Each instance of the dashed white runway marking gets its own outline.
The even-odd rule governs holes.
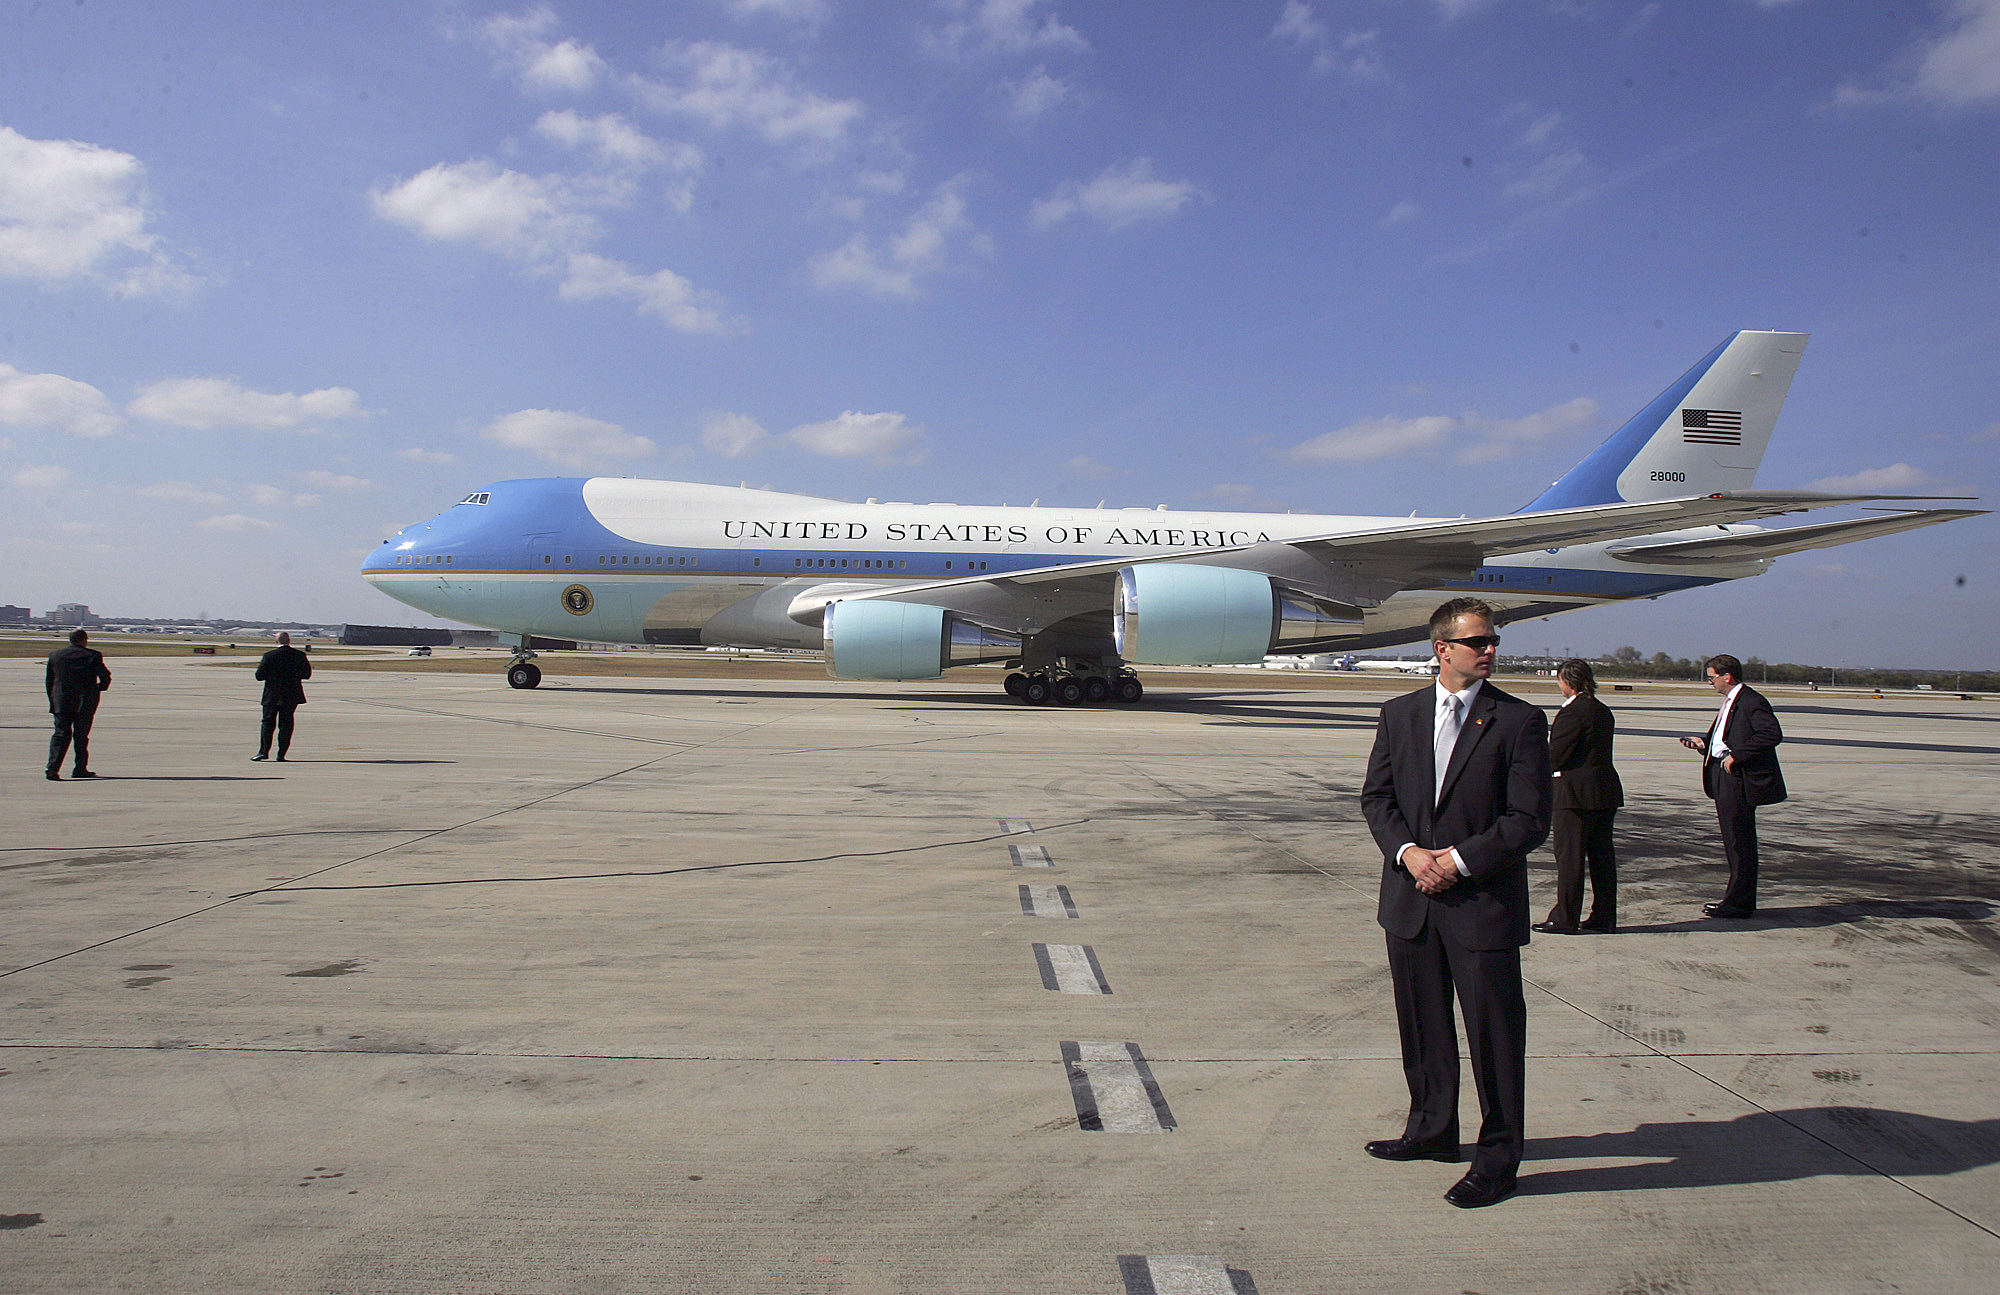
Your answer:
[[[1033,948],[1044,986],[1048,990],[1073,994],[1108,995],[1112,992],[1092,947],[1076,945],[1055,945],[1036,943]]]
[[[1009,850],[1014,866],[1050,868],[1054,865],[1046,847],[1036,845],[1024,846],[1009,844]]]
[[[1024,820],[1002,819],[999,823],[1001,831],[1008,834],[1020,834],[1031,833],[1034,829],[1031,822]]]
[[[1256,1288],[1247,1271],[1229,1268],[1222,1260],[1205,1256],[1155,1256],[1123,1255],[1118,1258],[1126,1295],[1256,1295]]]
[[[1020,885],[1019,890],[1020,901],[1023,914],[1027,916],[1060,919],[1074,919],[1079,917],[1079,913],[1066,886],[1040,886]]]
[[[1082,1130],[1124,1133],[1158,1133],[1178,1127],[1162,1093],[1137,1045],[1127,1042],[1063,1041],[1060,1046]]]

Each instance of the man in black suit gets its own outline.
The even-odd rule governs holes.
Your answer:
[[[45,777],[51,781],[61,781],[60,766],[74,744],[73,778],[93,778],[97,775],[88,768],[88,740],[102,691],[110,686],[111,675],[100,652],[88,647],[88,633],[80,627],[69,634],[69,646],[51,653],[44,674],[53,726]]]
[[[1526,1012],[1519,949],[1529,941],[1528,855],[1549,833],[1551,782],[1545,718],[1538,708],[1486,683],[1498,657],[1492,607],[1476,598],[1446,602],[1433,613],[1429,628],[1441,670],[1435,685],[1384,704],[1361,795],[1363,812],[1385,859],[1377,915],[1385,933],[1411,1108],[1401,1137],[1366,1143],[1368,1153],[1381,1159],[1459,1161],[1459,1053],[1453,1009],[1454,991],[1463,1013],[1483,1122],[1470,1171],[1446,1193],[1446,1201],[1461,1207],[1487,1206],[1513,1193],[1523,1149]]]
[[[311,676],[312,666],[306,654],[292,647],[289,632],[280,632],[277,637],[278,646],[262,655],[254,677],[264,682],[259,749],[252,761],[269,759],[275,730],[278,761],[284,761],[293,737],[296,707],[307,702],[302,682]]]
[[[1586,660],[1571,658],[1557,667],[1558,684],[1565,698],[1548,731],[1554,783],[1551,839],[1557,868],[1556,900],[1546,919],[1533,929],[1549,934],[1574,934],[1582,930],[1609,934],[1616,930],[1616,863],[1612,828],[1618,808],[1624,804],[1622,785],[1613,764],[1615,717],[1597,698],[1594,672]],[[1592,898],[1589,916],[1579,921],[1587,865]]]
[[[1703,788],[1715,804],[1729,872],[1728,887],[1722,900],[1704,905],[1704,915],[1719,919],[1741,919],[1755,915],[1760,855],[1755,814],[1756,807],[1785,801],[1787,793],[1775,748],[1783,741],[1782,729],[1768,700],[1742,682],[1742,663],[1732,655],[1720,654],[1710,658],[1704,666],[1709,683],[1725,699],[1706,737],[1682,737],[1682,744],[1703,754]]]

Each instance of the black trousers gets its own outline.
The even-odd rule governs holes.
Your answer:
[[[1755,806],[1749,802],[1743,780],[1718,769],[1714,778],[1715,804],[1724,851],[1729,870],[1728,887],[1720,903],[1726,908],[1755,911],[1759,871],[1759,848]]]
[[[53,715],[53,732],[51,737],[47,770],[53,772],[58,772],[67,752],[74,746],[74,770],[88,770],[88,740],[100,698],[93,693],[79,704],[56,711]]]
[[[1568,929],[1579,926],[1586,869],[1589,875],[1592,900],[1588,923],[1613,929],[1616,923],[1616,862],[1613,835],[1616,808],[1599,810],[1557,809],[1553,810],[1551,840],[1556,862],[1556,900],[1546,919],[1549,924]]]
[[[1410,1110],[1404,1136],[1421,1141],[1458,1140],[1460,1063],[1453,997],[1463,1017],[1483,1119],[1471,1169],[1498,1178],[1514,1177],[1524,1150],[1526,1014],[1518,947],[1473,951],[1444,938],[1431,923],[1414,941],[1387,934],[1388,957],[1397,1008],[1403,1067],[1410,1094]]]
[[[277,753],[281,758],[286,754],[291,744],[295,722],[296,704],[263,704],[258,753],[267,756],[271,750],[274,733],[277,741]]]

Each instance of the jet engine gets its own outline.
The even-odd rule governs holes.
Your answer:
[[[828,673],[845,679],[902,680],[937,678],[947,667],[1009,660],[1023,655],[1023,638],[980,626],[939,607],[893,601],[850,599],[827,604],[823,627]]]
[[[1162,562],[1121,569],[1113,630],[1119,654],[1127,661],[1144,664],[1243,664],[1261,661],[1267,654],[1284,649],[1298,650],[1341,637],[1341,627],[1359,624],[1363,619],[1362,608],[1288,588],[1262,573],[1223,567]]]

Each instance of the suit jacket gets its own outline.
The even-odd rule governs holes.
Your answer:
[[[111,674],[98,650],[73,644],[51,653],[44,673],[50,713],[74,712],[95,706],[100,692],[110,686]]]
[[[1612,810],[1624,804],[1622,784],[1613,764],[1615,719],[1611,710],[1593,697],[1578,694],[1557,711],[1549,730],[1550,760],[1553,771],[1553,804],[1556,809],[1588,811]]]
[[[1743,803],[1754,806],[1783,802],[1788,796],[1775,748],[1784,740],[1781,727],[1767,699],[1746,685],[1737,692],[1722,739],[1736,765],[1733,773],[1705,753],[1703,763],[1703,789],[1710,798],[1716,798],[1717,779],[1732,777],[1741,781]]]
[[[312,668],[309,656],[291,646],[279,646],[262,655],[254,677],[265,682],[261,702],[267,706],[296,706],[307,701],[301,682],[311,676]]]
[[[1361,798],[1364,815],[1385,858],[1377,919],[1388,932],[1412,940],[1431,921],[1445,937],[1474,950],[1524,946],[1531,938],[1527,857],[1548,835],[1552,797],[1546,720],[1540,708],[1500,691],[1489,682],[1483,684],[1464,719],[1440,795],[1434,795],[1435,686],[1390,700],[1382,710]],[[1424,895],[1395,856],[1410,842],[1428,849],[1455,847],[1470,874],[1437,896]]]

